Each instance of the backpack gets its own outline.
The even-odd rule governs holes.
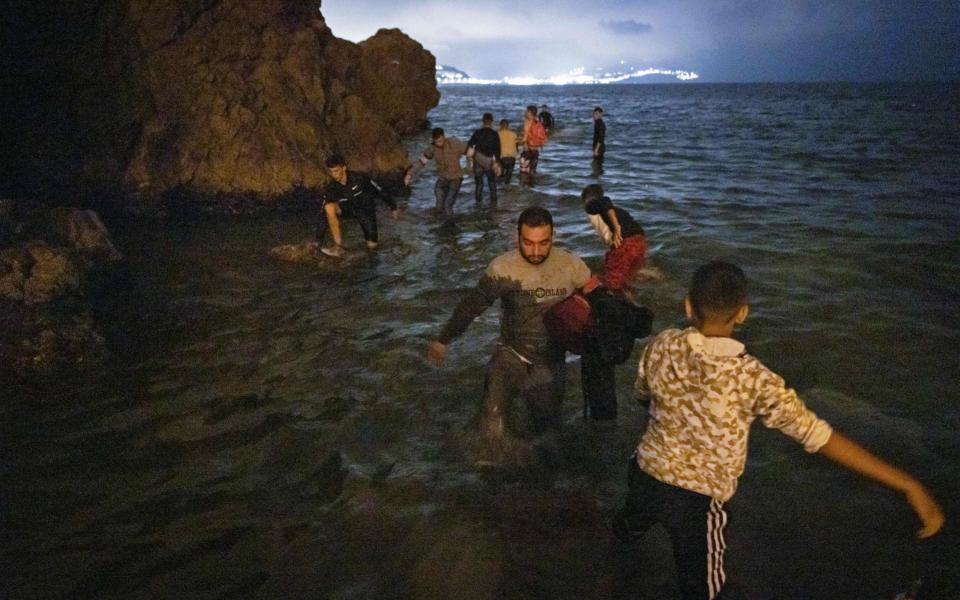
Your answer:
[[[567,351],[582,355],[590,343],[594,344],[600,361],[605,364],[621,364],[629,358],[634,346],[634,341],[648,336],[652,330],[653,315],[649,309],[635,305],[609,292],[605,287],[601,286],[585,295],[578,292],[549,308],[543,316],[544,325],[549,336]]]
[[[538,148],[543,147],[547,140],[547,133],[543,125],[539,120],[535,120],[532,124],[529,130],[528,137],[525,141],[526,146],[529,148]]]

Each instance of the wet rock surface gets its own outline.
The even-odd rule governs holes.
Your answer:
[[[0,222],[6,235],[0,248],[0,330],[0,374],[15,381],[55,374],[63,368],[80,369],[99,364],[109,356],[102,334],[94,316],[92,298],[119,269],[123,256],[114,246],[106,228],[95,211],[72,208],[18,210],[14,202],[7,201],[0,213]]]

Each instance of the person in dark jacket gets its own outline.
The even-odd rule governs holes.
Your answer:
[[[595,159],[603,160],[605,152],[605,143],[606,127],[603,118],[603,109],[598,106],[593,109],[594,130],[593,133],[592,150],[592,154]]]
[[[548,106],[544,104],[540,108],[540,112],[538,117],[541,123],[549,135],[553,135],[555,131],[556,125],[553,115],[549,111]]]
[[[493,128],[493,114],[484,112],[482,119],[483,126],[474,131],[467,144],[467,157],[472,157],[475,183],[475,200],[479,204],[482,198],[485,178],[489,185],[491,206],[497,203],[496,179],[499,174],[499,165],[501,149],[499,135]]]
[[[332,180],[326,187],[323,194],[323,213],[318,223],[316,235],[322,253],[331,257],[342,258],[344,253],[341,223],[342,219],[349,218],[357,220],[361,227],[367,248],[372,250],[377,248],[379,241],[376,211],[376,199],[379,198],[388,205],[394,218],[399,217],[399,207],[393,198],[367,176],[359,173],[348,172],[345,159],[336,153],[326,159],[326,165]],[[328,228],[333,238],[332,246],[322,247]]]

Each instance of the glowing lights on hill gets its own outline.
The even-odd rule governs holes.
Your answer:
[[[581,67],[567,73],[546,78],[541,78],[525,76],[513,77],[509,76],[498,80],[474,78],[459,70],[446,66],[438,65],[436,70],[437,82],[441,84],[470,84],[543,85],[607,84],[627,81],[653,75],[671,76],[681,81],[690,81],[699,78],[698,74],[694,72],[681,70],[670,70],[655,68],[637,69],[589,74]]]

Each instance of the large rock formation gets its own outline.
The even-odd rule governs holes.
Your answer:
[[[424,126],[427,111],[438,103],[434,56],[398,30],[382,30],[359,45],[334,37],[320,13],[319,0],[89,0],[13,4],[4,16],[1,84],[11,96],[0,108],[3,152],[0,191],[23,196],[78,194],[85,198],[97,194],[157,196],[171,190],[208,194],[274,195],[327,183],[323,161],[332,151],[342,152],[354,169],[398,177],[408,160],[399,136]]]

